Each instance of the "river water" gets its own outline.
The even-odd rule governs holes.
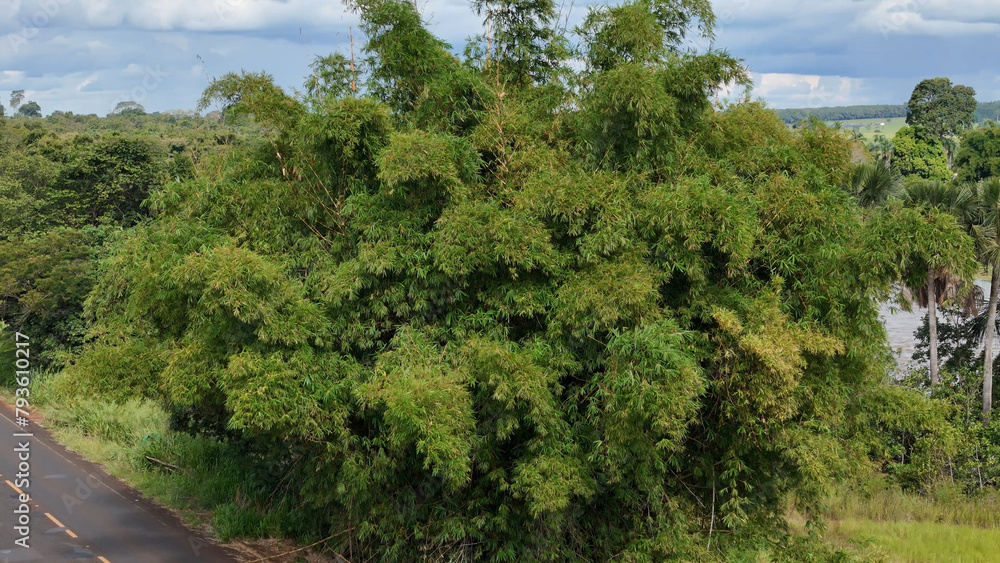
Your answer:
[[[902,311],[896,303],[885,303],[880,308],[880,316],[886,329],[889,344],[896,354],[898,366],[905,367],[912,359],[916,341],[914,333],[921,325],[928,309],[918,307],[914,305],[911,312]],[[989,281],[977,280],[976,284],[984,291],[984,295],[989,296]]]

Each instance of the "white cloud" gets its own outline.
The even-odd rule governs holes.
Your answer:
[[[36,25],[40,28],[69,27],[80,29],[135,29],[149,31],[259,31],[280,29],[327,29],[357,22],[359,17],[346,9],[342,2],[327,0],[52,0],[53,9],[48,14],[33,2],[0,0],[0,25],[0,31],[16,31],[21,29],[23,20],[31,21],[39,13],[43,14]],[[480,29],[481,21],[472,11],[469,3],[464,0],[417,0],[418,7],[431,23],[431,28],[439,34],[461,40]],[[586,11],[578,5],[574,13],[580,16]]]
[[[839,76],[808,75],[784,73],[763,73],[754,75],[755,88],[754,93],[764,97],[775,107],[818,107],[846,105],[860,103],[858,97],[864,85],[864,79]]]
[[[876,5],[859,14],[854,23],[861,28],[877,32],[885,36],[893,34],[904,34],[947,37],[952,36],[994,34],[1000,32],[1000,9],[996,2],[951,2],[945,3],[938,0],[880,0]]]
[[[82,12],[83,19],[81,23],[85,23],[91,26],[100,27],[109,27],[121,24],[124,5],[120,2],[116,2],[112,0],[79,0],[79,7]]]
[[[76,92],[80,92],[84,90],[83,89],[97,81],[97,74],[92,74],[85,79],[81,82],[75,87]]]
[[[17,19],[18,14],[23,9],[21,0],[5,0],[0,2],[0,30],[7,31],[19,30],[21,26]]]
[[[9,0],[4,0],[0,5],[0,28],[19,28],[23,21],[35,21],[36,26],[42,28],[55,24],[94,28],[108,28],[127,27],[145,30],[169,31],[176,30],[209,31],[258,30],[280,25],[320,26],[338,24],[345,21],[345,10],[342,4],[325,0],[56,0],[42,8],[40,4]]]
[[[801,89],[805,88],[808,91],[819,86],[820,75],[804,75],[781,73],[765,73],[758,75],[756,80],[757,92],[765,96],[773,92],[792,89]]]
[[[995,0],[716,0],[712,3],[719,28],[751,26],[761,29],[777,25],[786,30],[807,28],[820,30],[824,28],[842,33],[851,30],[884,34],[899,33],[923,35],[953,35],[995,33],[1000,29],[1000,3]]]
[[[121,74],[125,76],[142,76],[146,74],[146,68],[135,63],[131,63],[121,71]]]
[[[9,70],[0,71],[0,84],[17,83],[21,81],[25,78],[26,73],[23,71]]]

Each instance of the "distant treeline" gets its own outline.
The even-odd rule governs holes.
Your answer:
[[[813,116],[821,121],[828,122],[862,119],[894,118],[907,116],[907,109],[905,105],[858,105],[854,106],[786,109],[775,110],[784,123],[794,124]],[[975,116],[977,122],[989,120],[1000,121],[1000,101],[979,103]]]
[[[864,119],[906,117],[907,110],[905,105],[860,105],[856,106],[790,109],[776,110],[779,116],[785,123],[796,123],[813,116],[824,122]]]
[[[979,103],[975,115],[976,122],[982,122],[988,120],[1000,122],[1000,101],[992,101],[994,102]]]

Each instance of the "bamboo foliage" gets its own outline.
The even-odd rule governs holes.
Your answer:
[[[111,369],[120,342],[155,342],[147,394],[191,415],[199,429],[246,443],[296,484],[295,501],[337,540],[336,550],[364,560],[527,560],[708,560],[755,535],[749,522],[775,522],[791,493],[815,509],[841,458],[850,458],[848,429],[854,407],[882,383],[881,332],[873,300],[920,264],[966,274],[971,243],[955,222],[896,207],[868,216],[841,190],[851,171],[849,142],[822,124],[792,132],[770,111],[748,102],[714,114],[708,96],[720,83],[749,81],[741,62],[726,53],[683,54],[678,43],[698,20],[711,33],[707,1],[641,2],[593,10],[583,26],[587,68],[574,71],[552,50],[529,47],[549,37],[537,28],[554,22],[550,4],[500,6],[532,24],[487,8],[507,70],[457,59],[428,31],[411,3],[392,0],[356,2],[367,40],[358,91],[341,87],[303,100],[284,93],[265,75],[229,75],[209,87],[204,100],[225,102],[232,114],[251,114],[271,132],[264,145],[235,151],[220,178],[172,185],[153,198],[156,218],[123,236],[102,262],[100,279],[88,303],[96,341],[80,360],[95,373]]]

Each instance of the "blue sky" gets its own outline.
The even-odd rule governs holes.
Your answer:
[[[266,70],[288,89],[300,86],[313,56],[349,50],[349,27],[357,21],[337,0],[0,0],[0,100],[5,101],[11,89],[26,89],[28,98],[40,103],[45,113],[56,110],[105,115],[120,101],[130,99],[141,103],[150,111],[191,108],[211,77],[233,70]],[[777,108],[879,103],[905,103],[914,85],[923,78],[943,76],[975,88],[983,101],[1000,99],[1000,66],[995,55],[1000,47],[1000,0],[720,0],[714,3],[719,23],[714,44],[745,60],[755,80],[754,96]],[[481,24],[465,0],[417,0],[434,33],[460,49],[468,36],[479,31]],[[585,15],[585,3],[577,1],[569,19],[576,22]],[[693,41],[693,46],[705,48],[709,42]]]

